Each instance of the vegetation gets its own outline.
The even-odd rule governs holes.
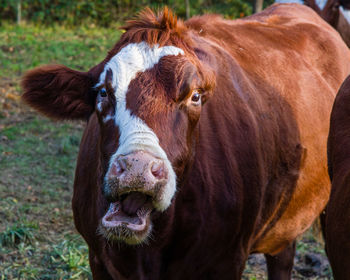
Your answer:
[[[72,178],[73,176],[75,159],[78,148],[82,125],[64,124],[53,123],[45,119],[37,118],[30,114],[17,116],[14,120],[2,119],[0,123],[3,127],[0,132],[0,168],[2,175],[0,181],[0,207],[1,211],[0,230],[0,253],[2,260],[0,267],[4,279],[71,279],[86,278],[90,275],[88,266],[86,246],[73,228],[72,215],[70,207]]]
[[[0,29],[0,120],[0,279],[90,279],[91,275],[88,264],[87,246],[75,229],[72,218],[71,203],[73,177],[77,153],[84,123],[57,123],[38,116],[18,102],[20,77],[27,70],[39,65],[49,63],[61,63],[78,70],[87,70],[98,62],[101,61],[120,36],[120,32],[116,27],[100,28],[93,26],[68,29],[57,25],[44,28],[30,24],[18,26],[3,24]]]
[[[62,23],[69,25],[91,24],[92,23],[104,26],[109,26],[114,23],[123,21],[128,18],[132,17],[135,13],[146,6],[154,8],[158,8],[164,5],[168,5],[181,17],[186,18],[186,8],[185,1],[168,0],[164,1],[158,0],[142,0],[138,1],[122,0],[111,0],[107,1],[97,0],[79,0],[75,1],[63,0],[0,0],[0,13],[4,19],[15,21],[17,17],[17,13],[19,8],[18,3],[21,3],[21,17],[27,21],[45,24]],[[252,10],[253,0],[219,0],[215,1],[209,0],[189,0],[189,11],[190,15],[200,14],[209,12],[222,14],[227,17],[235,18],[251,14]]]
[[[2,260],[0,267],[4,279],[70,279],[87,278],[90,274],[88,266],[86,245],[77,234],[73,227],[70,203],[72,191],[71,187],[75,161],[81,134],[82,125],[64,124],[53,123],[45,119],[38,118],[28,113],[27,114],[1,120],[2,129],[0,131],[0,168],[2,175],[0,179],[0,207],[1,211],[0,230],[0,253]]]
[[[109,28],[98,28],[93,25],[70,28],[58,25],[49,26],[44,28],[38,25],[28,24],[22,26],[18,26],[5,23],[0,28],[0,59],[2,67],[0,67],[0,77],[4,77],[11,78],[16,76],[20,77],[25,71],[41,64],[52,63],[64,64],[77,70],[87,70],[98,62],[103,59],[106,54],[108,49],[112,47],[121,34],[117,24]]]

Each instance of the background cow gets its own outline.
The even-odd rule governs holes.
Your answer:
[[[261,13],[242,20],[230,21],[217,16],[195,17],[185,22],[179,21],[166,8],[157,16],[148,9],[124,27],[126,31],[104,61],[87,72],[78,72],[63,66],[43,66],[29,72],[23,79],[24,100],[43,114],[56,119],[89,119],[81,143],[74,185],[73,206],[75,225],[89,245],[90,265],[95,279],[240,279],[248,254],[258,251],[266,255],[270,279],[290,279],[296,238],[307,229],[323,209],[328,199],[330,188],[326,168],[326,141],[328,129],[328,117],[334,97],[341,83],[350,72],[350,52],[338,34],[309,8],[293,4],[273,6]]]
[[[332,184],[332,190],[330,200],[326,212],[325,234],[326,244],[326,249],[332,268],[335,279],[348,279],[350,274],[350,240],[349,236],[350,228],[350,178],[349,174],[350,162],[349,146],[350,134],[350,77],[348,77],[343,84],[339,91],[334,104],[331,116],[331,121],[328,142],[328,151],[329,173]]]

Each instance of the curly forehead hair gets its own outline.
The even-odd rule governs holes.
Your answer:
[[[174,13],[166,7],[156,13],[149,8],[146,8],[138,14],[136,18],[127,22],[121,29],[126,31],[121,38],[121,41],[132,42],[138,43],[139,42],[146,42],[151,46],[155,44],[162,46],[169,44],[175,45],[186,48],[186,49],[191,46],[191,40],[186,36],[187,28],[182,20],[178,19]]]

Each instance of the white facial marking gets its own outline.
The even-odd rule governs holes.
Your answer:
[[[102,102],[98,102],[97,106],[97,110],[100,112],[102,112]]]
[[[182,49],[172,46],[159,47],[157,44],[152,47],[143,42],[130,44],[121,49],[105,66],[104,70],[101,75],[99,83],[96,87],[104,83],[107,70],[111,70],[113,74],[112,77],[112,86],[115,91],[116,104],[114,120],[119,129],[120,135],[119,142],[119,146],[117,150],[110,159],[110,169],[112,164],[119,155],[126,155],[138,151],[145,151],[158,158],[163,159],[166,166],[169,172],[168,177],[168,182],[157,205],[155,205],[158,210],[163,211],[169,206],[176,190],[176,175],[164,150],[160,147],[157,135],[147,126],[145,122],[136,116],[131,115],[131,113],[126,107],[126,95],[130,82],[136,77],[137,73],[143,72],[154,67],[162,57],[172,55],[176,56],[180,54],[185,55]],[[106,176],[110,173],[108,169]]]
[[[113,120],[114,118],[114,116],[109,114],[110,115],[108,115],[103,118],[103,122],[105,123],[109,121],[109,120]]]

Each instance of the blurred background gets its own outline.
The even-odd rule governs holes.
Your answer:
[[[20,82],[22,75],[28,70],[43,64],[62,64],[77,70],[86,71],[101,61],[116,42],[121,34],[120,26],[146,6],[156,9],[166,5],[176,12],[179,17],[185,19],[194,15],[208,13],[217,13],[231,19],[244,17],[271,4],[271,0],[214,0],[153,1],[149,0],[76,0],[0,0],[0,280],[9,279],[91,279],[86,245],[74,227],[71,206],[72,189],[75,164],[81,136],[85,124],[77,122],[54,122],[38,115],[20,102],[21,89]],[[293,279],[331,279],[331,273],[322,246],[311,230],[298,242]],[[243,279],[266,279],[264,259],[260,254],[249,259]]]
[[[184,18],[198,14],[209,13],[218,13],[230,18],[236,18],[251,14],[254,8],[255,1],[260,5],[264,2],[260,0],[198,0],[171,0],[167,1],[153,0],[143,0],[139,1],[133,0],[110,0],[106,1],[100,0],[78,0],[76,1],[62,0],[0,0],[0,13],[3,20],[7,20],[12,22],[24,20],[28,22],[38,23],[47,25],[57,23],[73,26],[83,24],[94,24],[102,26],[110,26],[118,22],[122,22],[131,17],[138,11],[146,6],[153,8],[158,8],[165,5],[169,6],[176,12],[178,16]],[[274,1],[266,1],[265,6],[270,4]]]

